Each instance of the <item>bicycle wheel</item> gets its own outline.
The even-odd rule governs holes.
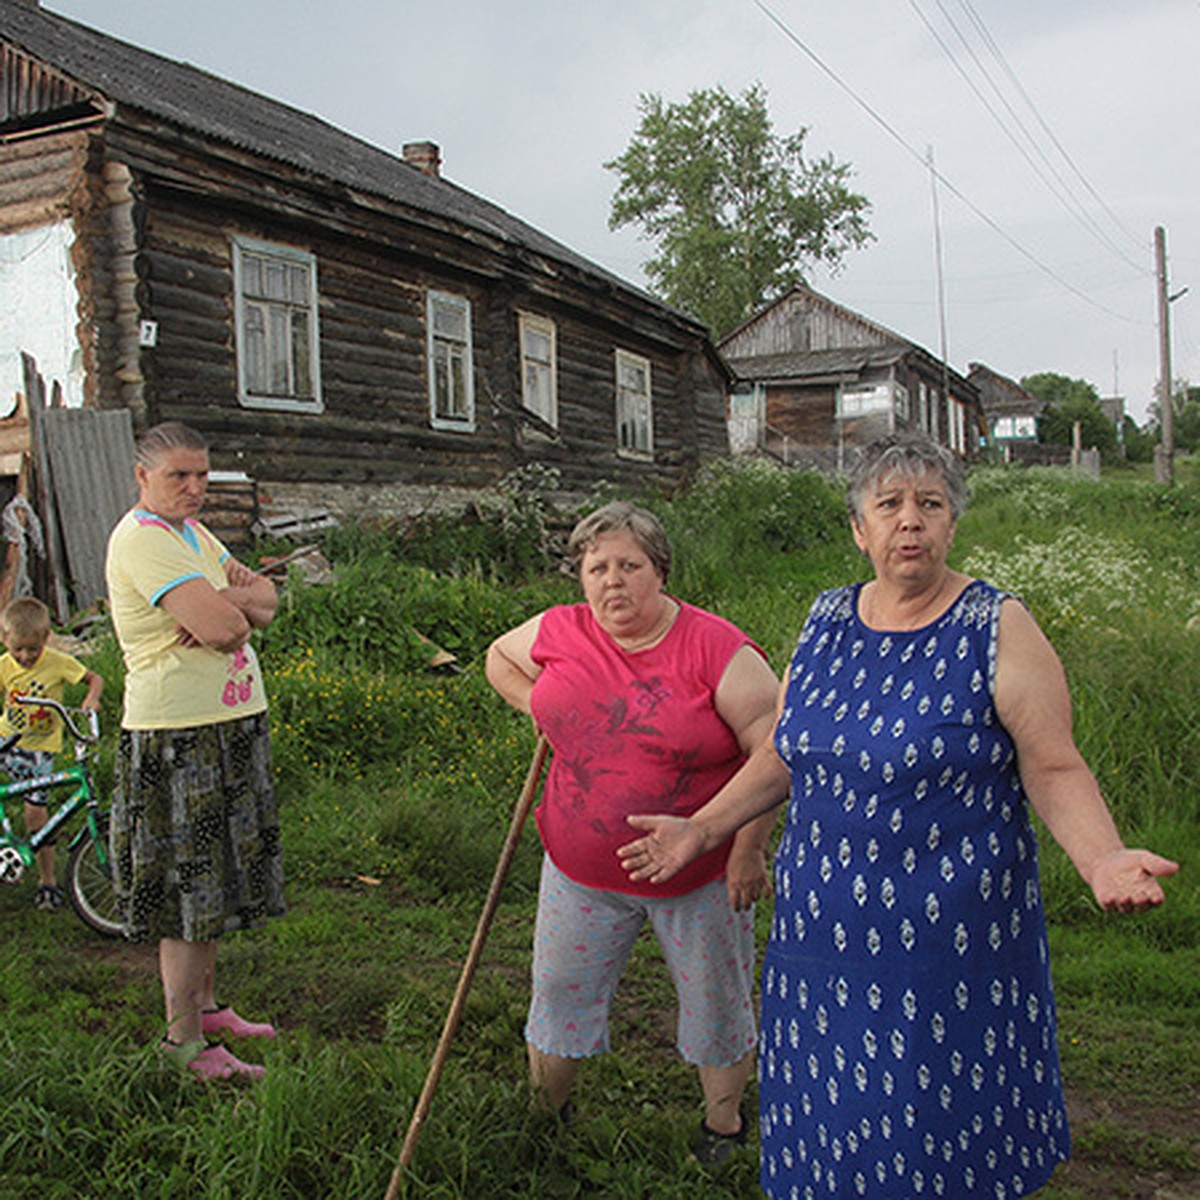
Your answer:
[[[118,905],[108,865],[100,860],[95,842],[89,837],[77,842],[70,852],[67,867],[67,892],[72,907],[81,920],[97,933],[110,937],[120,937],[123,929]],[[100,821],[100,837],[107,835],[107,817]]]

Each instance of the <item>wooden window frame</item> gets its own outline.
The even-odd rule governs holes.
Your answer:
[[[523,407],[540,418],[553,428],[558,429],[557,356],[556,323],[548,318],[528,312],[518,312],[518,330],[521,370],[521,390]],[[545,370],[548,396],[547,411],[541,411],[531,386],[531,368],[536,371]],[[548,358],[543,361],[529,354],[526,343],[526,333],[540,334],[548,340]]]
[[[614,352],[615,420],[618,455],[648,461],[654,458],[653,402],[653,384],[651,363],[647,358],[619,348]],[[625,368],[644,372],[645,390],[636,392],[624,385],[623,376]],[[631,430],[632,438],[626,433],[627,428]],[[645,440],[645,446],[636,443]]]
[[[1020,415],[1006,414],[996,418],[993,424],[993,438],[998,441],[1035,440],[1037,435],[1036,424],[1036,417],[1028,415]]]
[[[895,391],[890,381],[878,381],[840,385],[837,390],[836,415],[839,420],[856,420],[863,417],[895,413]]]
[[[951,449],[961,454],[966,454],[966,417],[964,404],[951,395],[947,407],[948,441]]]
[[[324,412],[320,366],[317,260],[312,252],[237,235],[231,237],[235,327],[234,335],[239,402],[243,407],[310,413]],[[254,295],[249,277],[264,264],[271,269],[283,268],[286,290],[289,294],[296,279],[295,268],[303,268],[306,274],[301,293],[269,297],[262,285]],[[285,377],[282,389],[269,388],[255,370],[255,355],[251,348],[257,338],[262,340],[260,371],[269,370],[274,350]],[[297,334],[302,330],[308,359],[307,365],[298,360]],[[261,330],[251,332],[250,322],[261,321]]]
[[[430,289],[426,296],[427,352],[430,425],[434,428],[457,432],[474,432],[476,428],[471,301],[466,296]],[[439,368],[443,368],[448,380],[456,374],[462,381],[462,412],[457,414],[439,406]],[[463,330],[461,338],[436,327],[439,308],[453,310],[463,317]]]

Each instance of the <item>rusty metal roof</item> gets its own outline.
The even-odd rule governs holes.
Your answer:
[[[728,360],[739,380],[762,383],[813,382],[823,379],[842,381],[857,379],[868,370],[891,366],[903,359],[913,348],[909,343],[890,343],[873,346],[794,352],[736,358]]]

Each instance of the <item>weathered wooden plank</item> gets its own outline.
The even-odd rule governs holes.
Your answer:
[[[62,542],[59,514],[45,431],[46,397],[45,382],[38,372],[35,360],[23,351],[22,356],[23,379],[30,424],[31,457],[34,464],[35,506],[42,518],[50,577],[49,607],[54,619],[62,625],[69,617],[66,566]]]
[[[425,486],[447,483],[445,469],[420,461],[399,461],[394,459],[371,461],[356,455],[328,453],[315,458],[302,455],[282,454],[274,457],[272,463],[272,481],[303,482],[317,479],[332,484],[355,484]],[[467,456],[458,466],[453,479],[453,486],[468,488],[486,487],[496,482],[503,473],[498,462],[491,466]],[[313,470],[317,460],[320,464],[320,474],[314,475]]]
[[[198,253],[192,257],[187,257],[188,246],[181,246],[178,253],[154,249],[143,255],[149,280],[155,288],[169,286],[201,295],[217,297],[223,301],[227,312],[232,285],[233,274],[228,262],[223,267],[204,262]]]
[[[432,429],[427,425],[407,421],[398,415],[390,419],[363,420],[344,412],[327,413],[317,419],[307,419],[304,414],[238,407],[215,409],[211,406],[198,406],[181,399],[166,406],[172,417],[201,429],[218,420],[226,431],[239,436],[288,439],[301,437],[318,444],[324,439],[344,439],[373,444],[384,442],[408,443],[422,448],[461,447],[478,452],[479,446],[472,443],[471,436]]]
[[[357,312],[351,313],[343,306],[323,294],[319,312],[323,340],[328,339],[342,341],[351,346],[411,353],[424,353],[426,330],[423,320],[380,307],[358,306]]]
[[[170,283],[154,280],[149,282],[149,292],[151,299],[150,311],[158,314],[175,313],[181,317],[220,322],[228,325],[231,309],[229,299]]]
[[[227,388],[235,377],[236,365],[227,325],[214,324],[209,328],[198,322],[182,328],[180,322],[169,320],[169,314],[157,314],[159,322],[159,341],[156,347],[146,352],[148,358],[153,358],[161,364],[165,361],[176,361],[186,368],[186,375],[191,378],[193,365],[199,373],[205,373],[225,379]]]

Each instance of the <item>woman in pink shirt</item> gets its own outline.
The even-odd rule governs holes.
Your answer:
[[[774,818],[766,816],[674,878],[669,889],[631,881],[615,854],[631,833],[625,817],[642,811],[688,816],[714,795],[772,730],[778,683],[761,650],[731,623],[665,593],[672,548],[655,516],[628,503],[613,503],[584,518],[570,536],[569,551],[583,587],[584,603],[551,607],[498,638],[487,652],[487,678],[509,705],[532,716],[554,751],[536,818],[545,853],[534,943],[533,991],[526,1033],[535,1103],[564,1117],[579,1060],[609,1049],[608,1020],[611,1000],[639,931],[648,920],[661,946],[679,998],[678,1045],[683,1058],[697,1066],[706,1109],[695,1151],[701,1161],[722,1162],[748,1133],[740,1104],[753,1062],[754,903],[769,888],[765,851]]]

